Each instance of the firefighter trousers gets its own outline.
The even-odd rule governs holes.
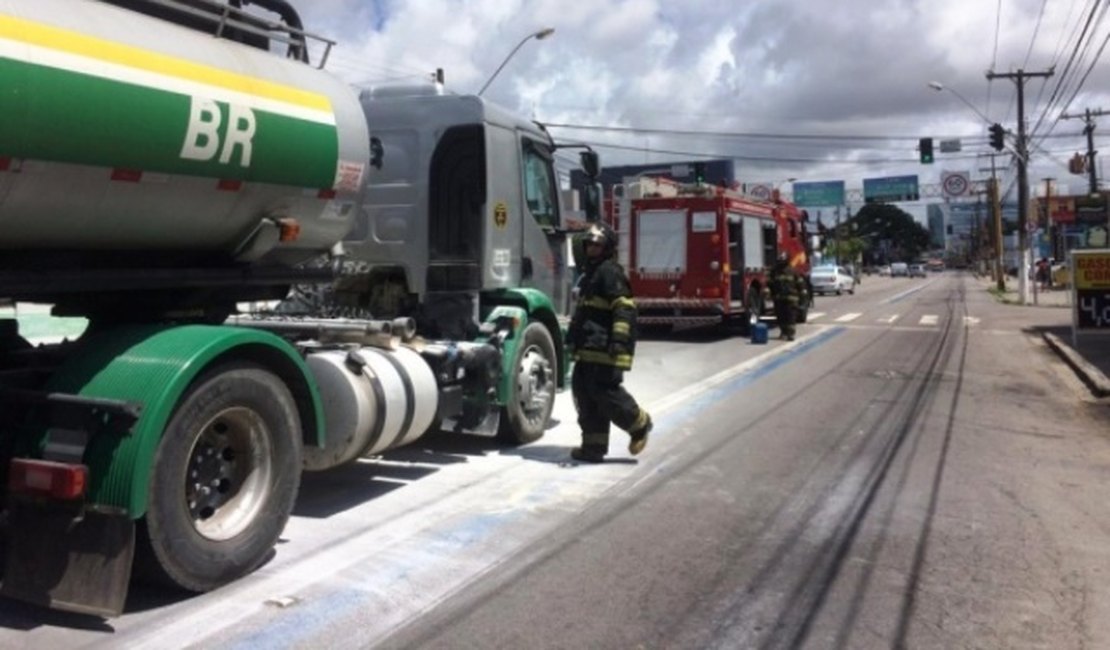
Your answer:
[[[781,336],[792,338],[795,336],[796,311],[798,307],[797,302],[789,300],[780,299],[774,301],[774,309]]]
[[[626,431],[633,432],[643,428],[649,420],[648,415],[622,385],[623,381],[623,370],[611,366],[580,361],[575,364],[572,379],[572,393],[578,414],[578,422],[582,432],[582,445],[585,450],[607,453],[611,423]]]

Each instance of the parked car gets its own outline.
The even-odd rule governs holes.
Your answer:
[[[923,278],[926,277],[926,270],[924,265],[920,264],[911,264],[908,268],[908,276],[912,278],[913,277],[919,277]]]
[[[891,276],[891,269],[890,265],[884,265],[879,267],[878,272],[880,276]]]
[[[845,267],[832,265],[814,267],[811,271],[810,280],[813,292],[822,294],[833,293],[840,295],[846,291],[850,294],[854,294],[856,282],[854,278]]]
[[[909,277],[909,269],[907,263],[895,262],[890,265],[891,270],[890,277]]]

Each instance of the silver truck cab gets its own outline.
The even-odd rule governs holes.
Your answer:
[[[535,288],[548,296],[557,309],[565,309],[569,295],[566,237],[553,161],[555,147],[548,133],[539,125],[477,97],[446,94],[439,84],[388,86],[362,92],[361,102],[371,131],[373,157],[360,214],[344,243],[348,259],[369,267],[375,294],[382,295],[383,280],[405,286],[391,295],[404,294],[424,305],[443,303],[446,298],[521,287]],[[392,310],[388,300],[371,305],[372,312],[388,316]],[[478,300],[469,300],[468,309],[478,310]]]

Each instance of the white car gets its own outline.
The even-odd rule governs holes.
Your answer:
[[[815,294],[834,293],[839,296],[845,291],[853,295],[856,283],[854,278],[844,267],[828,265],[816,267],[811,270],[810,277],[811,286]]]

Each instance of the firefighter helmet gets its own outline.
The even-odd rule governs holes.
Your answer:
[[[607,256],[611,255],[616,250],[618,242],[618,235],[611,227],[606,224],[598,222],[591,224],[590,228],[585,232],[584,241],[588,244],[600,244],[603,248],[603,254]]]

